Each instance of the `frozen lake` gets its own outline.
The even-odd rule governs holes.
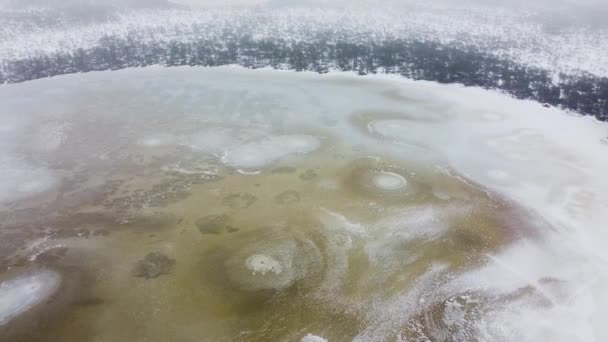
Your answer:
[[[0,87],[0,229],[0,337],[18,341],[339,341],[436,340],[481,341],[602,341],[608,337],[605,325],[608,277],[605,224],[608,220],[608,158],[608,126],[598,121],[490,91],[387,76],[360,77],[350,73],[319,74],[223,67],[148,68],[62,76]]]

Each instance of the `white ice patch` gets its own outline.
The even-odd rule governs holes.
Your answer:
[[[391,172],[382,171],[372,177],[372,183],[380,189],[385,190],[395,190],[403,188],[407,186],[407,180],[402,176],[395,173]]]
[[[349,221],[345,216],[321,207],[321,214],[319,218],[322,224],[329,230],[337,232],[347,232],[356,236],[362,236],[366,234],[366,229],[362,224],[354,222]]]
[[[0,179],[0,203],[4,203],[25,198],[34,195],[38,194],[51,189],[58,184],[58,179],[47,169],[43,167],[34,167],[23,161],[14,158],[6,157],[0,157],[0,173],[2,176]]]
[[[212,154],[222,154],[227,148],[231,148],[237,144],[238,142],[234,133],[227,130],[218,129],[216,130],[211,130],[199,132],[190,137],[188,145],[195,150],[196,150]]]
[[[382,232],[389,240],[410,241],[416,239],[420,239],[431,240],[437,238],[449,230],[448,223],[450,217],[462,215],[467,213],[466,208],[460,208],[445,206],[419,206],[400,210],[398,214],[388,216],[376,224],[377,231]]]
[[[57,289],[60,283],[61,278],[56,272],[45,270],[11,279],[0,283],[0,325],[5,325],[14,318],[27,311],[43,301],[53,294]]]
[[[218,156],[225,154],[229,150],[236,148],[242,144],[253,140],[260,139],[268,135],[268,131],[262,127],[255,127],[255,125],[249,125],[252,127],[223,127],[223,126],[204,129],[193,133],[189,135],[185,138],[183,143],[194,150]]]
[[[424,274],[418,277],[410,290],[388,298],[374,297],[370,306],[370,310],[366,313],[369,323],[357,336],[352,339],[353,342],[374,342],[386,341],[388,336],[403,328],[408,320],[412,317],[421,309],[425,307],[425,295],[432,292],[433,289],[440,287],[440,282],[441,276],[449,266],[440,263],[431,265]]]
[[[605,341],[608,337],[608,328],[602,323],[608,316],[608,297],[605,290],[608,279],[607,257],[605,251],[608,199],[607,194],[608,184],[601,175],[608,172],[608,159],[603,158],[607,148],[598,141],[608,133],[608,126],[591,118],[569,115],[554,109],[548,109],[530,101],[518,101],[478,89],[453,86],[439,86],[422,83],[419,88],[424,88],[440,102],[450,103],[452,116],[445,122],[422,123],[409,120],[379,120],[368,123],[370,133],[397,143],[423,143],[430,149],[440,152],[451,167],[476,183],[499,193],[538,213],[552,225],[552,229],[547,229],[536,239],[515,244],[495,255],[488,255],[487,264],[478,270],[469,271],[454,281],[454,292],[479,291],[489,296],[507,297],[522,293],[527,295],[499,304],[491,303],[474,319],[468,316],[463,325],[474,326],[475,336],[481,340],[530,341],[546,340],[557,341]],[[481,122],[474,116],[484,114],[484,107],[501,114],[501,120]]]
[[[438,141],[444,138],[440,135],[434,133],[434,127],[439,125],[432,123],[414,122],[416,121],[397,119],[388,119],[386,120],[379,120],[373,121],[368,124],[368,129],[370,133],[376,134],[389,139],[420,146],[428,146],[432,144],[429,138],[431,136]]]
[[[419,257],[414,254],[409,254],[403,258],[404,244],[413,243],[423,243],[434,240],[439,238],[447,232],[449,228],[449,220],[450,216],[466,212],[456,208],[435,206],[419,206],[406,209],[402,209],[396,214],[389,215],[384,219],[375,224],[370,230],[373,231],[373,237],[366,242],[365,249],[371,263],[375,268],[390,270],[397,266],[415,261]],[[401,255],[402,257],[396,259],[394,255]]]
[[[310,333],[303,337],[302,336],[301,342],[328,342],[328,340],[316,335],[310,334]]]
[[[262,168],[290,155],[305,154],[317,150],[321,145],[320,140],[316,137],[308,135],[297,135],[288,135],[274,136],[243,144],[227,151],[222,158],[222,162],[232,167],[248,169],[257,169]]]
[[[493,179],[498,180],[504,180],[508,178],[509,178],[509,174],[506,172],[502,170],[489,170],[488,172],[488,176]]]
[[[161,168],[163,171],[182,174],[187,175],[200,175],[201,177],[205,177],[212,178],[216,177],[220,174],[220,170],[219,166],[211,163],[207,163],[203,161],[195,161],[193,162],[179,162],[167,165],[162,166]]]
[[[309,272],[315,272],[315,268],[320,261],[321,257],[317,248],[311,241],[306,242],[302,240],[296,239],[282,231],[265,232],[249,237],[249,241],[236,242],[235,250],[224,263],[225,269],[229,279],[233,284],[246,291],[254,291],[266,289],[280,289],[288,287],[298,280],[305,278]]]
[[[606,281],[605,277],[595,273],[582,259],[561,254],[569,248],[560,241],[552,240],[544,242],[525,241],[518,243],[495,255],[488,255],[489,262],[478,269],[470,271],[454,279],[448,286],[449,292],[464,293],[472,289],[496,297],[510,298],[506,303],[485,305],[483,301],[477,303],[482,307],[476,312],[474,321],[470,319],[471,313],[465,314],[466,307],[451,306],[444,319],[451,327],[466,327],[481,340],[490,341],[602,341],[604,336],[594,330],[589,323],[594,315],[601,315],[605,310],[593,293],[594,287]],[[592,284],[580,283],[580,279],[586,279],[590,277],[596,280]],[[572,289],[572,282],[578,285]]]
[[[35,135],[33,143],[37,149],[43,151],[48,151],[46,152],[57,150],[64,142],[67,138],[68,134],[72,127],[71,123],[60,121],[53,121],[42,124],[38,129],[38,133]]]
[[[282,267],[279,261],[270,256],[265,255],[261,254],[255,254],[246,259],[245,263],[247,268],[251,271],[253,275],[259,274],[264,275],[267,273],[271,272],[277,275],[282,273]]]
[[[26,131],[29,123],[29,118],[27,118],[23,115],[19,116],[15,115],[2,115],[0,118],[0,149],[10,148],[15,146],[19,140],[19,135]],[[7,152],[3,151],[1,152],[4,154]]]
[[[148,147],[160,147],[167,146],[175,144],[177,140],[174,136],[168,135],[158,135],[156,136],[151,136],[143,138],[137,141],[137,144],[141,146]]]

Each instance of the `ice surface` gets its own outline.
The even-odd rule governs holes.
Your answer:
[[[228,68],[210,69],[197,68],[143,69],[69,76],[7,86],[0,90],[0,100],[12,104],[9,109],[26,117],[55,103],[53,96],[36,92],[40,88],[62,89],[90,106],[91,115],[71,108],[85,122],[92,121],[95,128],[107,121],[117,120],[115,142],[98,151],[96,143],[63,164],[43,164],[67,151],[69,139],[50,139],[53,148],[32,156],[18,155],[15,141],[26,141],[28,124],[7,115],[0,140],[4,152],[0,199],[7,202],[44,192],[59,183],[57,173],[79,163],[68,163],[96,152],[105,152],[114,161],[133,152],[162,150],[165,141],[187,148],[188,160],[174,154],[154,166],[186,177],[207,172],[206,160],[240,169],[261,171],[255,176],[227,176],[227,183],[197,184],[206,201],[186,201],[183,212],[238,215],[248,211],[255,220],[242,220],[240,233],[229,234],[227,229],[213,237],[188,236],[188,218],[184,222],[185,235],[176,234],[175,251],[183,252],[179,243],[192,247],[197,258],[204,243],[224,245],[223,259],[216,266],[223,282],[250,296],[260,290],[271,292],[305,288],[310,277],[318,281],[302,300],[308,303],[329,303],[336,312],[358,313],[363,326],[354,340],[381,341],[402,331],[423,314],[438,324],[418,327],[421,336],[440,340],[449,329],[480,339],[534,341],[606,340],[608,257],[605,251],[608,194],[606,146],[607,124],[528,101],[519,101],[501,94],[480,89],[405,80],[395,77],[362,77],[341,73],[322,75]],[[425,246],[437,243],[436,254],[454,256],[463,243],[475,243],[475,235],[451,231],[453,221],[491,209],[475,201],[479,198],[501,204],[513,202],[538,215],[546,222],[530,232],[519,226],[519,211],[505,212],[508,239],[499,248],[479,249],[484,252],[462,262],[455,273],[448,258],[425,253]],[[404,171],[411,165],[425,164],[427,174],[413,175],[396,169],[368,167],[370,184],[383,189],[412,189],[422,184],[418,177],[442,176],[467,189],[476,189],[475,198],[460,195],[459,191],[439,186],[428,189],[420,203],[410,203],[406,197],[388,199],[360,193],[344,201],[342,195],[349,189],[345,173],[354,153],[359,158],[378,158],[402,162]],[[170,99],[165,80],[178,78],[183,85],[170,87],[170,93],[193,101],[172,103],[170,123],[183,129],[166,140],[162,130],[151,123],[168,119],[161,114],[148,120],[123,120],[124,109],[152,116],[154,106],[139,91],[151,91],[159,98]],[[264,113],[243,114],[244,110],[217,106],[213,122],[198,108],[214,99],[198,97],[203,91],[235,98],[247,89],[259,99],[289,99],[284,102],[263,103]],[[313,212],[314,222],[281,230],[274,226],[289,226],[287,219],[262,230],[259,222],[297,210],[274,202],[275,196],[296,186],[301,200],[292,207],[306,207],[289,218],[296,220]],[[234,189],[258,194],[259,200],[248,209],[223,204]],[[318,167],[318,183],[304,186],[296,174],[308,169],[308,158]],[[118,80],[110,100],[100,104],[99,90],[107,88],[108,80]],[[236,118],[264,127],[248,132],[230,120]],[[298,340],[309,331],[329,337],[324,330],[306,326],[294,336]],[[272,174],[270,164],[298,172]],[[20,286],[10,285],[11,299],[21,296]],[[322,110],[336,122],[331,127],[324,124]],[[180,267],[190,254],[175,259]],[[27,278],[28,284],[41,284],[45,281]],[[192,293],[203,296],[199,282]],[[150,301],[141,293],[142,309]],[[26,94],[38,94],[35,102]],[[31,290],[41,298],[43,290]],[[163,297],[164,304],[176,299]]]
[[[159,135],[157,136],[153,136],[140,139],[137,142],[139,145],[147,147],[156,147],[167,146],[171,145],[176,144],[177,140],[174,136],[168,135]]]
[[[302,342],[326,342],[329,341],[319,336],[311,334],[308,334],[302,338],[301,341]]]
[[[53,188],[59,183],[58,177],[51,171],[43,166],[34,166],[25,161],[8,156],[0,157],[0,172],[3,176],[0,179],[0,203],[12,201],[21,199],[44,192]]]
[[[41,270],[30,274],[20,275],[14,278],[2,281],[0,284],[0,325],[5,325],[12,319],[27,311],[50,297],[58,287],[61,279],[59,275],[53,271]]]
[[[306,135],[284,135],[280,136],[274,136],[243,144],[227,151],[222,157],[222,161],[227,165],[244,169],[257,169],[265,167],[282,158],[291,155],[305,154],[314,151],[320,147],[321,143],[317,137]]]
[[[264,276],[267,272],[271,272],[277,274],[281,274],[282,270],[281,264],[275,259],[269,256],[261,254],[255,254],[246,259],[246,265],[248,269],[252,271],[253,275],[259,273]]]
[[[381,189],[386,190],[391,190],[400,189],[407,186],[407,180],[402,176],[392,172],[385,172],[383,171],[372,177],[372,181],[374,185]]]

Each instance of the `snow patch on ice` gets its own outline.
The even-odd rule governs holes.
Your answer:
[[[296,135],[288,135],[274,136],[243,144],[229,150],[222,156],[222,162],[232,167],[248,169],[258,169],[269,165],[289,155],[305,154],[317,150],[321,144],[320,140],[316,137],[308,135]]]
[[[279,261],[270,256],[262,254],[255,254],[247,258],[245,262],[247,268],[251,271],[253,275],[259,274],[264,275],[269,272],[271,272],[278,275],[278,274],[282,273],[282,267]]]
[[[11,321],[12,319],[29,310],[49,297],[56,291],[60,283],[61,278],[56,272],[45,270],[30,274],[19,276],[15,278],[4,281],[0,284],[0,325],[4,325]]]
[[[328,342],[328,340],[316,335],[310,334],[310,333],[303,337],[302,336],[301,342]]]
[[[25,198],[34,195],[38,194],[51,189],[56,186],[59,182],[57,178],[51,171],[44,167],[36,167],[26,162],[9,156],[0,157],[0,174],[3,174],[0,178],[0,203],[4,203]]]
[[[372,183],[377,187],[384,190],[394,190],[403,188],[407,186],[407,180],[402,176],[398,174],[391,172],[382,171],[372,177]]]

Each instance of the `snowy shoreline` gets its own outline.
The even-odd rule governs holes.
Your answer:
[[[115,13],[100,22],[84,23],[59,22],[48,24],[49,18],[54,12],[0,12],[0,17],[30,20],[29,25],[6,27],[0,37],[0,83],[13,83],[63,74],[154,65],[173,66],[214,66],[236,64],[254,69],[264,67],[324,73],[332,70],[353,71],[359,74],[395,74],[414,79],[461,84],[501,90],[521,99],[528,99],[608,120],[608,61],[604,52],[608,43],[608,34],[605,29],[568,28],[559,33],[547,33],[545,27],[531,19],[535,13],[474,9],[458,17],[443,9],[422,10],[392,13],[383,7],[371,9],[354,8],[346,10],[311,8],[185,10],[181,9],[131,10]]]

